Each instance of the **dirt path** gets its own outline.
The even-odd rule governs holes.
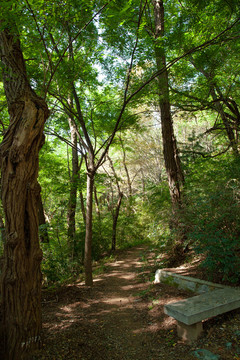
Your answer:
[[[62,359],[101,360],[185,360],[196,359],[192,354],[192,348],[179,342],[177,337],[175,321],[163,314],[163,305],[168,301],[181,299],[189,295],[173,288],[164,286],[153,286],[151,281],[146,281],[146,270],[141,256],[147,248],[140,247],[126,251],[113,263],[108,264],[105,272],[94,280],[94,288],[87,288],[82,284],[77,284],[66,287],[52,297],[48,297],[43,305],[44,343],[44,348],[30,359],[45,359],[58,360]]]

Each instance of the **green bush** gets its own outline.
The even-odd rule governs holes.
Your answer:
[[[239,237],[240,233],[240,183],[239,160],[234,159],[224,158],[224,159],[205,162],[201,162],[199,167],[196,166],[192,178],[190,178],[191,185],[186,188],[186,195],[187,202],[184,207],[183,218],[184,225],[187,230],[187,241],[193,243],[193,247],[196,252],[203,255],[204,259],[202,265],[207,268],[208,272],[210,278],[217,278],[222,281],[229,281],[235,283],[240,282],[240,259],[239,255],[240,245]]]
[[[231,236],[226,236],[223,230],[217,230],[214,223],[212,226],[208,226],[201,232],[199,231],[192,234],[193,238],[195,237],[196,242],[195,243],[195,252],[206,255],[201,265],[209,270],[209,278],[212,279],[218,278],[220,280],[225,281],[229,281],[233,283],[238,283],[240,279],[240,260],[238,251],[239,247],[239,240],[236,238],[231,238]]]
[[[42,266],[43,281],[45,285],[59,284],[70,281],[75,278],[79,276],[83,271],[82,256],[81,252],[83,247],[78,242],[78,252],[76,257],[72,257],[72,252],[68,245],[66,241],[59,242],[55,239],[51,238],[50,243],[46,243],[42,244],[43,255]]]

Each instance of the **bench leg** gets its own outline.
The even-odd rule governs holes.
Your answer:
[[[177,323],[177,332],[179,337],[185,342],[189,344],[190,344],[194,341],[199,337],[203,330],[202,322],[199,322],[192,325],[187,325],[179,321]]]

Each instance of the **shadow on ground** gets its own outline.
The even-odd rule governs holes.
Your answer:
[[[192,352],[201,342],[193,347],[182,344],[177,337],[175,320],[165,315],[163,311],[164,304],[168,302],[178,300],[192,295],[164,285],[154,285],[148,281],[144,281],[144,264],[141,255],[147,248],[139,247],[128,251],[113,263],[107,264],[106,272],[94,279],[94,285],[91,289],[86,287],[81,282],[63,288],[53,295],[45,295],[43,302],[43,348],[34,354],[30,359],[46,359],[57,360],[64,359],[71,360],[75,359],[88,360],[184,360],[196,359]],[[233,357],[224,357],[224,359],[233,359]]]

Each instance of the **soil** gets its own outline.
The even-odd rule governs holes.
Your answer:
[[[43,348],[32,355],[30,359],[72,360],[77,359],[88,360],[193,360],[197,357],[192,353],[197,349],[203,349],[208,350],[217,355],[223,360],[240,360],[240,311],[235,311],[209,320],[204,323],[204,332],[201,338],[190,346],[183,343],[179,340],[176,330],[176,321],[164,314],[163,309],[164,304],[192,296],[190,293],[162,284],[153,284],[156,264],[153,260],[156,254],[144,245],[126,251],[118,255],[114,262],[106,264],[103,273],[95,278],[93,287],[87,287],[81,282],[66,286],[53,292],[47,291],[43,293]],[[186,274],[193,273],[194,264],[183,268],[172,269]],[[196,266],[194,275],[197,275]]]

